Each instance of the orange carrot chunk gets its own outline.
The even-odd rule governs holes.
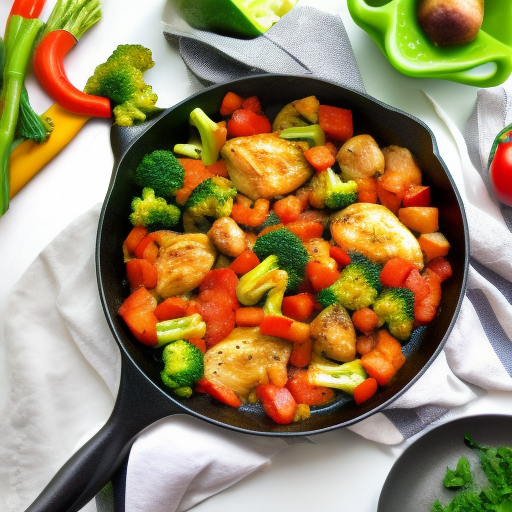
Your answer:
[[[245,274],[257,266],[260,262],[258,257],[251,249],[246,249],[238,256],[234,259],[229,268],[234,272],[239,275]]]
[[[131,254],[133,254],[135,250],[138,245],[147,235],[147,231],[145,227],[141,226],[134,226],[131,230],[124,242],[124,246],[127,251]]]
[[[263,308],[257,307],[241,307],[236,310],[235,315],[235,322],[237,326],[242,327],[252,327],[260,325],[263,320],[264,316],[264,312]]]
[[[283,315],[298,321],[306,321],[311,315],[315,306],[315,300],[312,294],[306,293],[301,293],[296,295],[283,297],[282,308]]]
[[[295,343],[304,343],[308,341],[310,332],[309,329],[309,324],[299,322],[283,316],[273,315],[265,316],[265,317],[260,325],[260,332],[264,335],[279,337]]]
[[[188,316],[187,312],[190,304],[190,301],[180,297],[169,297],[159,304],[156,308],[154,312],[159,321],[169,320],[183,317]]]
[[[313,344],[311,339],[308,339],[308,341],[301,343],[294,343],[293,345],[291,354],[289,359],[289,363],[294,366],[298,368],[303,368],[307,366],[311,362],[312,354],[312,346]]]
[[[413,263],[400,257],[396,257],[387,261],[381,271],[380,278],[382,284],[387,287],[403,287],[406,278],[414,267]]]
[[[224,97],[221,104],[220,111],[221,116],[227,116],[232,114],[236,110],[242,107],[244,99],[240,96],[232,92],[228,92]]]
[[[291,195],[277,201],[274,205],[274,210],[281,222],[285,225],[298,219],[298,218],[302,212],[302,203],[298,197]]]
[[[344,267],[350,263],[351,261],[350,255],[342,248],[338,246],[332,246],[329,250],[329,256],[335,260],[339,267]]]
[[[325,170],[333,165],[336,161],[335,156],[329,148],[324,145],[322,146],[316,146],[312,147],[304,152],[304,155],[309,164],[319,173]]]
[[[357,386],[354,390],[354,399],[357,405],[362,403],[372,397],[376,393],[378,386],[377,381],[374,377],[369,377]]]
[[[158,272],[155,266],[147,260],[134,258],[126,262],[126,268],[127,276],[131,289],[133,290],[141,286],[143,286],[148,289],[152,289],[156,287],[158,279]]]
[[[337,269],[332,269],[316,261],[310,261],[306,266],[306,274],[314,290],[317,292],[332,285],[339,278],[340,274]]]
[[[121,316],[137,340],[149,346],[156,346],[157,341],[156,325],[158,321],[154,313],[157,304],[156,300],[150,292],[144,287],[140,287],[127,297],[118,310],[119,315]]]

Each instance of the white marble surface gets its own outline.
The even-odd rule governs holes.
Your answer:
[[[296,445],[276,458],[271,468],[248,478],[195,507],[198,512],[238,512],[242,506],[245,512],[288,510],[300,511],[349,509],[353,512],[374,512],[377,507],[380,490],[391,467],[405,446],[390,448],[367,441],[349,431],[340,429],[313,437],[316,443]],[[112,158],[109,139],[110,121],[90,120],[72,143],[25,187],[13,200],[8,212],[0,219],[0,326],[4,324],[6,306],[11,288],[42,249],[72,220],[102,200],[107,189],[112,167]],[[103,8],[103,20],[83,38],[66,59],[66,70],[72,82],[81,89],[98,63],[103,61],[118,44],[139,43],[152,49],[156,65],[145,76],[158,95],[160,106],[167,107],[187,97],[192,91],[185,68],[177,51],[168,45],[161,34],[160,21],[165,18],[165,0],[105,0]],[[416,79],[402,75],[391,66],[371,39],[353,23],[343,0],[301,0],[301,3],[341,15],[353,47],[368,93],[382,101],[419,117],[430,126],[436,136],[442,157],[453,172],[459,167],[457,151],[451,136],[434,112],[423,91],[429,94],[462,130],[476,102],[476,88],[440,80]],[[480,391],[478,400],[452,412],[454,416],[488,412],[503,412],[512,410],[512,394],[498,392],[484,393]],[[35,110],[44,111],[52,101],[40,90],[31,75],[28,84]],[[0,412],[4,402],[6,378],[6,362],[0,343]],[[4,26],[11,2],[4,0],[0,3],[0,26]],[[105,404],[97,407],[98,422],[109,413]],[[54,3],[49,1],[42,18]]]

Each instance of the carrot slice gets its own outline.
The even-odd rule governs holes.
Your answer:
[[[304,156],[311,166],[319,173],[325,170],[333,165],[336,161],[335,155],[333,153],[327,146],[323,145],[324,146],[316,146],[312,147],[304,152]]]
[[[264,316],[264,312],[263,308],[257,307],[241,307],[236,310],[235,315],[235,322],[237,326],[242,327],[251,327],[260,325],[263,320]]]
[[[363,382],[356,386],[354,390],[354,399],[357,405],[362,403],[370,398],[376,393],[378,386],[376,378],[369,377],[363,381]]]
[[[270,315],[265,317],[260,325],[260,332],[265,335],[279,337],[295,343],[306,343],[309,339],[309,324],[298,322],[284,316]]]
[[[307,366],[311,362],[312,354],[312,346],[313,344],[311,338],[309,340],[303,343],[294,343],[293,345],[291,354],[289,359],[289,363],[294,366],[298,368],[303,368]]]
[[[274,210],[281,222],[285,225],[298,219],[303,210],[302,203],[298,197],[291,195],[277,201],[274,205]]]

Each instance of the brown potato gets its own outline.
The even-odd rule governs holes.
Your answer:
[[[155,263],[158,273],[158,283],[155,291],[163,298],[186,293],[191,291],[199,285],[207,273],[213,266],[216,256],[216,249],[206,234],[196,233],[182,234],[169,231],[158,231],[152,235],[159,247],[158,257]]]
[[[261,134],[252,136],[233,138],[226,142],[220,152],[226,163],[230,179],[239,192],[254,200],[261,198],[269,198],[290,193],[305,183],[313,173],[313,169],[306,160],[300,147],[295,143],[281,138],[274,134]]]
[[[359,178],[380,176],[384,171],[385,160],[383,154],[375,140],[369,135],[363,134],[352,137],[343,144],[338,153],[336,158],[341,170],[341,176],[345,181]]]

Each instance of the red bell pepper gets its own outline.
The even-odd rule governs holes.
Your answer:
[[[282,424],[288,424],[292,422],[295,416],[297,409],[297,404],[289,390],[285,387],[279,387],[272,384],[261,384],[256,387],[255,391],[256,395],[261,402],[264,409],[268,416],[277,423]]]

